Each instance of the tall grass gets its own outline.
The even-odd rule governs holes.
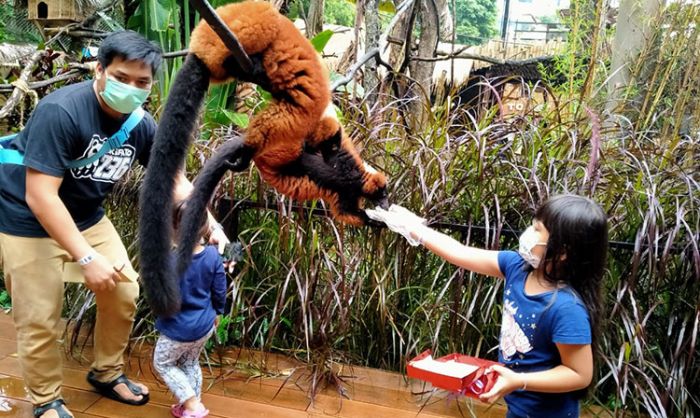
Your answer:
[[[476,117],[447,103],[433,105],[424,98],[414,99],[430,109],[428,123],[417,125],[401,110],[409,107],[406,101],[386,96],[371,110],[365,102],[338,97],[348,132],[356,139],[365,159],[389,175],[391,200],[427,217],[433,226],[468,244],[495,249],[514,248],[519,232],[530,223],[534,208],[551,194],[567,192],[589,195],[609,213],[611,248],[605,280],[606,319],[594,401],[619,412],[646,413],[652,416],[693,416],[700,408],[700,354],[697,342],[700,319],[700,174],[700,125],[697,5],[673,5],[659,19],[657,31],[634,66],[633,80],[620,107],[613,114],[605,113],[606,50],[603,41],[574,43],[598,49],[586,54],[570,54],[562,66],[571,69],[571,76],[563,86],[548,86],[559,97],[538,111],[503,120],[493,108]],[[309,388],[313,394],[325,382],[343,385],[333,368],[338,361],[402,371],[407,360],[427,347],[441,354],[455,351],[495,359],[501,315],[501,282],[460,270],[383,229],[345,227],[317,214],[324,208],[321,202],[299,207],[261,183],[254,167],[247,172],[228,177],[219,189],[215,205],[232,233],[245,244],[246,259],[230,280],[229,344],[287,353],[308,362]],[[133,212],[124,210],[136,196],[131,182],[112,200],[113,213],[128,242],[135,238]],[[226,129],[207,132],[208,141],[197,141],[188,163],[192,172],[229,133]],[[143,306],[136,334],[150,335],[150,319]],[[584,57],[599,57],[594,63]]]

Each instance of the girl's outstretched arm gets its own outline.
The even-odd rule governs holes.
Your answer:
[[[407,209],[397,205],[393,205],[387,210],[379,208],[365,210],[367,214],[373,220],[384,222],[389,229],[402,235],[413,245],[421,244],[440,257],[457,266],[477,273],[502,278],[503,274],[498,265],[498,252],[466,246],[449,236],[430,228],[424,224],[425,220]]]
[[[504,277],[498,265],[498,251],[487,250],[464,245],[453,238],[447,235],[423,225],[410,228],[410,232],[411,236],[432,252],[454,265],[477,273],[502,278]]]
[[[499,373],[499,377],[496,383],[490,391],[481,395],[480,399],[491,403],[515,390],[524,390],[536,392],[557,393],[564,393],[584,389],[591,383],[593,372],[593,358],[591,344],[564,344],[556,343],[561,358],[562,364],[551,369],[539,372],[525,373],[518,373],[502,366],[493,366],[492,370]]]

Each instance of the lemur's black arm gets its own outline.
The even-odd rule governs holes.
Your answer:
[[[182,274],[190,263],[194,247],[197,241],[200,227],[206,216],[206,209],[219,182],[228,170],[237,171],[243,171],[249,166],[254,150],[245,146],[243,138],[237,137],[228,141],[219,147],[214,155],[206,162],[195,181],[193,190],[189,198],[181,219],[178,240],[178,252],[177,268],[178,276]]]
[[[175,78],[156,133],[143,184],[140,199],[139,235],[140,245],[140,272],[146,292],[146,297],[154,313],[160,316],[169,316],[179,311],[181,302],[179,282],[174,275],[174,267],[170,260],[174,180],[178,172],[183,166],[196,124],[199,112],[209,85],[210,73],[201,60],[190,54]]]

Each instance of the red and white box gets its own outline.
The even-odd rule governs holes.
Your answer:
[[[487,374],[485,370],[494,365],[499,365],[500,363],[456,353],[451,354],[435,359],[432,356],[431,350],[426,350],[408,362],[407,369],[407,376],[429,382],[435,387],[455,392],[478,399],[479,394],[488,392],[496,382],[499,373],[493,371]]]

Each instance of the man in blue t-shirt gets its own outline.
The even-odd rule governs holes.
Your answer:
[[[101,206],[114,184],[128,172],[136,160],[146,167],[156,126],[148,112],[131,131],[125,142],[112,148],[87,166],[75,167],[70,162],[91,157],[122,127],[129,114],[140,108],[149,95],[154,75],[163,59],[160,48],[132,31],[121,31],[106,37],[99,50],[95,79],[64,87],[48,95],[39,102],[26,126],[8,147],[24,155],[23,165],[0,164],[0,258],[7,287],[13,299],[13,316],[17,332],[19,359],[36,417],[70,417],[61,397],[62,372],[60,352],[56,343],[62,306],[65,262],[77,261],[81,267],[86,286],[95,293],[97,312],[94,337],[94,361],[87,379],[99,392],[121,402],[140,406],[148,401],[148,389],[141,384],[132,382],[123,375],[123,355],[131,330],[139,289],[136,282],[119,283],[118,268],[131,268],[125,247]],[[175,181],[175,200],[183,199],[191,192],[192,185],[181,172]],[[228,241],[219,227],[213,228],[212,242]],[[210,225],[217,225],[210,214]]]

